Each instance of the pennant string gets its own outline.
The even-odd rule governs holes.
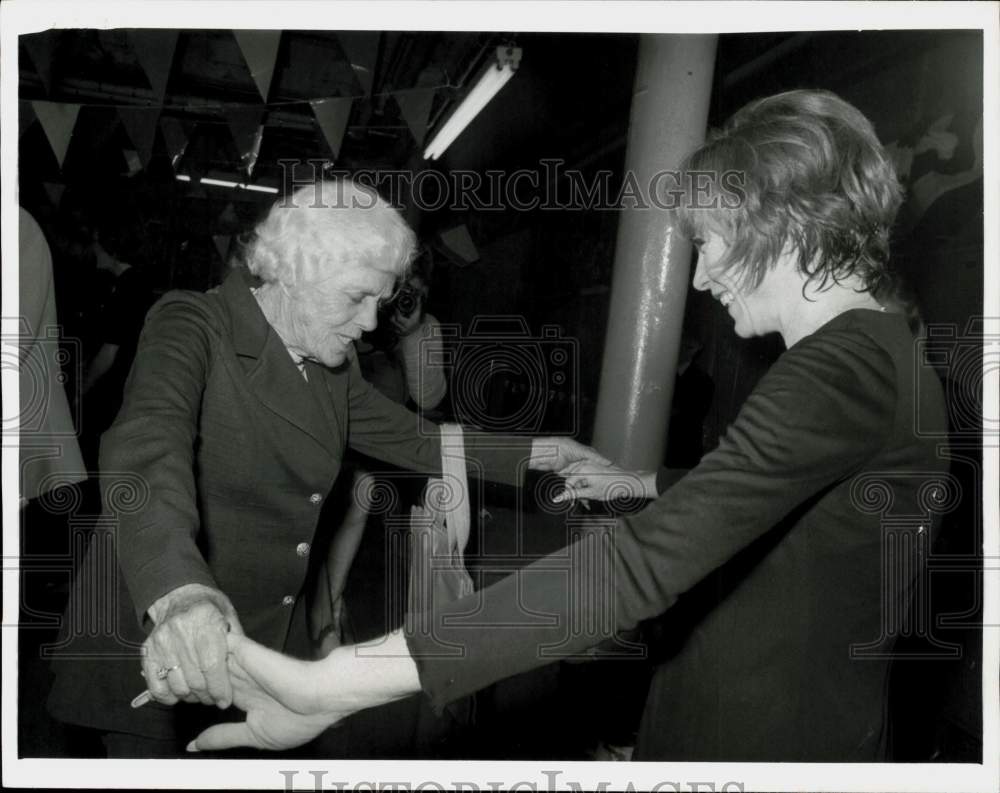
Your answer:
[[[461,87],[451,83],[442,83],[437,85],[424,86],[365,94],[348,94],[325,96],[317,98],[245,103],[224,103],[216,102],[176,104],[172,103],[153,103],[137,104],[78,101],[70,102],[53,102],[53,104],[73,104],[82,107],[107,108],[117,109],[124,107],[140,110],[157,111],[167,110],[210,111],[223,111],[257,108],[268,109],[301,105],[305,106],[337,99],[364,99],[385,97],[389,98],[399,95],[406,95],[414,92],[448,90],[457,91]]]

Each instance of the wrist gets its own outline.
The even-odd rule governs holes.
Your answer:
[[[545,446],[541,437],[532,437],[529,451],[528,470],[538,470],[542,459]]]
[[[148,607],[147,612],[154,625],[158,625],[171,612],[197,601],[204,600],[211,602],[225,615],[231,607],[229,600],[221,591],[199,583],[193,583],[180,586],[168,592],[156,600]]]
[[[645,499],[655,499],[659,497],[657,485],[657,471],[641,471],[636,473],[638,473],[640,480],[640,496]]]
[[[554,471],[565,465],[567,461],[563,452],[559,438],[549,436],[545,437],[535,437],[531,439],[531,443],[528,464],[529,470],[544,471]]]
[[[315,664],[319,676],[318,685],[323,694],[320,698],[325,709],[343,709],[346,704],[351,711],[378,706],[409,696],[421,690],[417,669],[406,645],[402,630],[365,644],[336,647],[325,659]]]

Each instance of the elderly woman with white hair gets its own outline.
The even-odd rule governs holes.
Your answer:
[[[415,248],[414,236],[397,211],[371,190],[345,180],[304,187],[275,205],[256,229],[246,253],[246,263],[210,293],[170,292],[149,313],[118,417],[101,442],[101,475],[109,538],[99,531],[79,577],[68,615],[81,615],[98,630],[74,635],[79,620],[66,619],[63,641],[79,660],[60,662],[49,708],[60,720],[101,730],[109,757],[173,757],[215,710],[175,705],[180,702],[229,707],[233,694],[226,663],[228,632],[245,635],[268,647],[304,656],[308,646],[303,592],[321,510],[338,476],[346,446],[394,465],[434,474],[441,469],[441,444],[437,427],[384,398],[361,378],[352,343],[377,325],[377,309],[405,276]],[[515,485],[524,466],[548,470],[597,455],[567,438],[542,443],[467,434],[465,446],[472,468],[486,478]],[[151,707],[128,707],[137,690],[139,654]],[[117,608],[100,615],[88,594],[106,591]],[[107,538],[114,546],[118,564],[109,564]]]

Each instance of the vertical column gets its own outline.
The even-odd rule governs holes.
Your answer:
[[[717,35],[644,35],[640,42],[625,163],[625,179],[634,179],[648,207],[622,209],[617,236],[609,313],[593,438],[595,448],[629,469],[653,469],[661,465],[665,447],[689,273],[690,245],[675,230],[668,212],[650,203],[649,187],[658,172],[677,168],[683,157],[704,140],[712,82]],[[672,183],[661,179],[660,202]]]

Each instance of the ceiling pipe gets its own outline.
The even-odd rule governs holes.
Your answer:
[[[150,89],[128,88],[74,78],[69,78],[60,82],[60,98],[52,101],[79,102],[84,105],[105,107],[112,110],[122,107],[137,109],[158,109],[167,115],[174,111],[184,111],[208,117],[224,114],[229,106],[226,102],[188,95],[170,94],[170,102],[163,105]],[[316,129],[312,115],[272,109],[268,113],[268,126],[279,126],[286,129],[314,133]],[[234,105],[254,105],[260,102],[247,101],[246,103],[234,103]],[[308,104],[307,100],[302,100],[303,105]],[[104,100],[95,102],[86,100]]]
[[[691,253],[690,243],[679,234],[667,210],[654,208],[620,209],[608,320],[592,445],[610,459],[630,470],[657,469],[663,462],[688,283]],[[677,168],[684,157],[704,140],[710,101],[717,35],[643,35],[640,40],[625,161],[625,175],[633,174],[646,199],[655,174]]]

